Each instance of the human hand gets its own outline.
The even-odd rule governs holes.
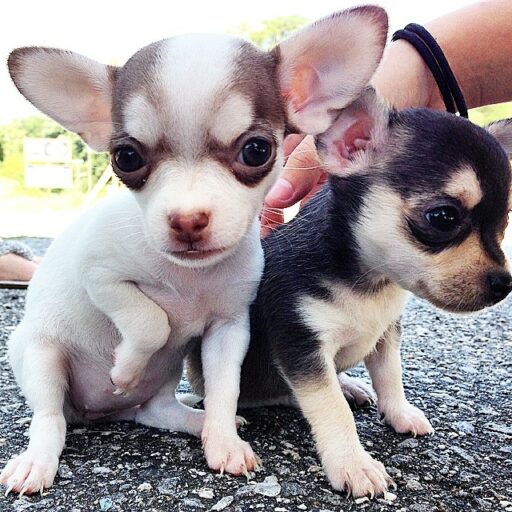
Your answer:
[[[287,137],[284,143],[284,152],[287,159],[282,176],[267,195],[261,216],[262,236],[266,236],[276,227],[284,223],[283,209],[292,206],[300,201],[300,207],[316,193],[327,179],[327,175],[321,168],[316,151],[313,137],[294,134]],[[444,108],[432,75],[422,59],[413,47],[404,41],[396,41],[389,46],[372,80],[372,84],[380,95],[393,107],[398,109],[412,107]]]
[[[313,137],[294,134],[288,136],[284,142],[284,150],[286,161],[282,175],[266,197],[263,209],[261,214],[262,236],[266,236],[276,227],[284,223],[283,209],[292,206],[300,201],[302,205],[314,195],[327,179],[326,173],[321,169],[316,151]]]

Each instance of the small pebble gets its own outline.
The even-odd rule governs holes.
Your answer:
[[[417,447],[419,445],[419,441],[415,438],[409,438],[398,444],[399,449],[400,448],[413,449]]]
[[[144,482],[137,487],[137,490],[141,492],[144,492],[152,490],[152,485],[148,482]]]
[[[409,490],[418,491],[423,489],[423,485],[417,480],[413,479],[409,480],[408,480],[406,484],[406,488]]]
[[[261,495],[269,497],[274,497],[278,496],[281,492],[281,486],[278,482],[276,476],[269,476],[265,478],[264,482],[260,483],[256,483],[254,486],[254,492]]]
[[[58,469],[58,474],[61,478],[65,479],[69,479],[73,478],[73,474],[68,465],[61,463]]]
[[[220,500],[214,505],[212,507],[210,510],[215,511],[215,512],[223,510],[229,506],[230,505],[231,505],[234,500],[234,496],[228,496],[224,497]]]
[[[101,511],[107,511],[112,507],[113,503],[111,499],[109,498],[101,498],[99,501]]]
[[[95,467],[91,470],[93,474],[104,475],[111,473],[112,473],[112,470],[106,467],[101,467]]]
[[[305,495],[306,493],[305,489],[297,483],[295,482],[284,482],[281,484],[282,494],[284,496],[298,496]]]
[[[391,492],[385,491],[383,497],[384,500],[388,502],[393,502],[397,499],[397,495]]]
[[[172,496],[176,493],[179,482],[179,479],[176,477],[172,478],[168,478],[161,481],[157,488],[160,494]]]
[[[205,499],[213,499],[214,497],[214,493],[213,489],[209,488],[202,488],[197,491],[198,496]]]
[[[181,504],[185,506],[186,507],[202,509],[205,509],[205,507],[198,499],[190,498],[186,498],[181,501]]]

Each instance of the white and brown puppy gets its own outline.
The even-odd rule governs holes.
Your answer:
[[[187,35],[161,41],[139,50],[122,68],[107,66],[71,52],[44,48],[16,49],[9,58],[10,74],[19,89],[34,105],[67,128],[81,135],[93,148],[110,152],[115,173],[132,190],[93,208],[51,245],[29,288],[25,317],[9,340],[9,354],[15,376],[33,412],[28,449],[7,463],[0,481],[20,493],[34,493],[52,484],[64,444],[67,423],[103,419],[130,419],[140,424],[201,435],[209,467],[239,475],[257,467],[257,458],[249,446],[237,436],[235,416],[239,391],[240,368],[249,343],[249,304],[254,300],[263,265],[257,213],[282,164],[282,141],[286,132],[320,133],[328,129],[338,112],[361,93],[380,60],[387,33],[387,14],[379,7],[360,7],[335,14],[302,30],[269,53],[235,37],[206,35]],[[183,406],[174,396],[189,339],[202,335],[206,393],[205,413]]]
[[[512,288],[508,262],[500,247],[507,221],[511,175],[508,158],[512,153],[512,123],[505,121],[491,125],[487,131],[453,115],[420,109],[389,113],[371,89],[341,113],[329,130],[316,139],[321,159],[332,176],[321,192],[289,223],[270,235],[265,243],[265,269],[257,298],[251,310],[251,344],[242,369],[240,401],[241,405],[297,403],[310,423],[326,475],[334,487],[357,496],[382,493],[391,481],[382,464],[367,454],[358,438],[353,416],[340,388],[341,371],[364,359],[377,395],[379,413],[397,432],[424,435],[433,430],[425,415],[407,401],[402,384],[400,354],[400,317],[409,291],[446,310],[455,312],[474,311],[495,304],[506,297]],[[201,390],[200,361],[193,350],[189,375],[197,392]]]

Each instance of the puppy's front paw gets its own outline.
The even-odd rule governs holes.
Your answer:
[[[208,465],[212,470],[219,471],[221,474],[225,472],[237,476],[243,475],[248,476],[249,472],[254,471],[258,468],[261,462],[259,458],[253,451],[250,445],[235,434],[233,435],[226,435],[219,432],[215,433],[204,428],[202,435],[203,448]]]
[[[433,433],[433,428],[423,412],[419,409],[408,402],[397,405],[379,408],[379,412],[382,421],[389,425],[398,433],[412,433],[415,437]]]
[[[374,459],[361,447],[349,455],[344,457],[337,453],[333,453],[323,457],[323,465],[325,473],[334,489],[347,492],[349,496],[359,497],[368,496],[372,498],[382,494],[388,489],[389,485],[395,485],[393,481],[386,471],[384,465],[380,462]]]
[[[146,367],[146,360],[143,361],[137,358],[133,355],[126,354],[116,349],[114,353],[114,365],[110,373],[110,379],[115,388],[113,392],[114,395],[128,395],[136,389],[140,382],[144,374]]]
[[[5,495],[7,496],[11,491],[18,492],[21,496],[25,494],[29,495],[38,492],[42,493],[45,488],[49,488],[53,483],[58,467],[58,457],[50,454],[39,454],[27,450],[9,461],[0,475],[0,484],[4,484],[7,488]]]

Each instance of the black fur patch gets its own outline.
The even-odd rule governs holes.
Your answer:
[[[392,132],[397,129],[405,131],[409,136],[396,142],[399,149],[388,163],[388,167],[394,171],[385,173],[387,183],[404,198],[420,194],[431,194],[434,198],[447,185],[457,169],[467,166],[474,170],[483,193],[482,201],[469,213],[469,226],[453,239],[451,245],[456,245],[462,242],[470,232],[478,230],[484,247],[490,256],[499,264],[503,264],[504,256],[497,243],[498,236],[505,228],[508,206],[508,192],[510,188],[511,176],[510,164],[504,151],[496,140],[484,129],[454,115],[422,109],[411,109],[391,114],[390,121],[390,128]],[[423,249],[427,252],[438,252],[448,245],[438,247],[423,243]]]
[[[353,228],[362,214],[365,197],[376,184],[387,187],[405,199],[415,197],[439,198],[444,188],[461,166],[468,165],[476,172],[483,194],[480,204],[467,214],[468,227],[453,244],[460,243],[472,230],[479,233],[486,251],[497,263],[504,260],[497,241],[505,226],[511,177],[510,165],[501,147],[486,131],[452,115],[424,110],[411,110],[391,114],[389,127],[392,146],[375,152],[368,169],[342,177],[331,177],[325,187],[305,206],[294,220],[273,232],[263,243],[265,254],[265,269],[257,297],[251,309],[251,344],[242,369],[240,401],[262,400],[283,395],[288,388],[287,382],[307,382],[321,379],[324,372],[320,351],[321,345],[318,335],[305,325],[298,310],[301,299],[306,295],[327,300],[331,298],[325,283],[342,283],[362,294],[372,294],[386,286],[387,282],[372,275],[363,267]],[[405,229],[410,229],[408,234],[425,252],[432,252],[432,246],[417,237],[404,220]]]

